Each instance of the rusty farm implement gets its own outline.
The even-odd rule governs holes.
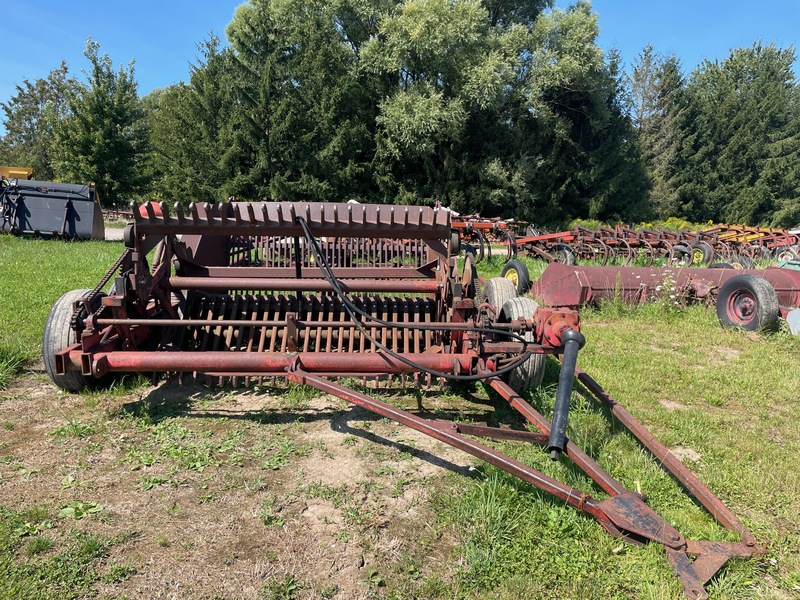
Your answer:
[[[666,295],[672,297],[678,304],[703,303],[714,305],[721,324],[727,327],[740,327],[750,331],[776,329],[780,317],[792,323],[800,314],[800,270],[788,267],[795,265],[794,261],[782,267],[768,267],[764,269],[682,268],[615,267],[609,266],[571,266],[553,263],[547,266],[541,277],[532,284],[531,294],[546,305],[577,308],[586,305],[598,306],[604,301],[618,300],[628,304],[641,304]]]
[[[149,204],[133,211],[135,220],[125,232],[125,251],[94,289],[67,292],[52,308],[45,327],[43,342],[46,370],[57,385],[72,392],[125,372],[230,378],[237,385],[271,376],[310,386],[424,433],[492,464],[593,517],[610,534],[636,544],[661,543],[689,598],[707,597],[704,586],[729,559],[754,557],[765,552],[745,525],[631,415],[576,364],[583,342],[578,314],[569,309],[539,307],[532,299],[518,297],[511,281],[497,277],[482,284],[469,257],[459,269],[459,234],[452,230],[449,212],[426,207],[293,203],[235,203],[192,205],[187,212],[161,204],[158,212]],[[570,400],[575,378],[722,524],[737,534],[741,541],[690,541],[647,506],[644,494],[628,490],[566,436]],[[513,407],[537,432],[423,418],[346,386],[350,378],[390,378],[399,385],[437,380],[482,381]],[[570,460],[596,483],[596,496],[563,483],[500,452],[480,438],[540,444],[554,460]],[[552,423],[523,397],[526,390],[541,383],[546,354],[558,357],[562,363]]]

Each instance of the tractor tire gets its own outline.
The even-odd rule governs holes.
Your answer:
[[[570,245],[561,243],[556,243],[547,251],[555,257],[555,262],[556,262],[570,266],[575,265],[576,261],[576,252]]]
[[[714,256],[713,248],[708,244],[704,242],[695,242],[690,245],[690,249],[692,253],[692,266],[699,267],[710,264]]]
[[[673,245],[672,251],[671,266],[682,267],[688,267],[692,265],[693,255],[691,249],[687,246],[679,244]]]
[[[487,281],[483,288],[483,293],[486,303],[490,305],[495,311],[496,318],[499,318],[501,310],[505,303],[510,300],[517,297],[517,291],[515,286],[510,280],[503,277],[495,277]]]
[[[790,246],[781,246],[775,249],[775,258],[780,262],[786,262],[800,258],[800,248],[796,249]]]
[[[779,319],[779,302],[776,292],[770,283],[761,277],[743,274],[734,276],[726,281],[719,290],[716,301],[716,313],[723,327],[740,327],[749,331],[756,331],[773,330],[777,327]]]
[[[716,262],[718,263],[713,263],[707,268],[714,269],[734,269],[734,267],[730,264],[726,262]]]
[[[69,392],[79,392],[88,387],[100,387],[107,378],[98,379],[91,377],[87,377],[76,371],[71,371],[64,374],[57,374],[55,366],[55,354],[79,342],[71,325],[73,310],[73,303],[88,294],[92,290],[86,289],[79,289],[67,292],[60,297],[51,308],[45,324],[42,340],[42,350],[45,369],[53,382],[60,388]],[[106,294],[98,293],[93,300],[92,308],[96,309],[99,305],[101,298]]]
[[[541,384],[544,375],[546,360],[546,354],[532,354],[526,361],[508,374],[506,381],[513,390],[520,394]],[[530,298],[513,298],[503,304],[499,317],[499,322],[510,322],[516,319],[531,319],[539,305]],[[534,332],[528,331],[523,336],[526,341],[534,342]]]
[[[727,262],[734,268],[740,270],[752,269],[754,265],[751,258],[743,254],[734,254]]]
[[[510,260],[504,267],[502,271],[501,276],[515,285],[518,296],[526,294],[531,288],[531,282],[528,267],[521,260]]]

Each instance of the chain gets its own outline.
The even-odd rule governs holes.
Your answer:
[[[93,299],[107,284],[111,278],[120,267],[130,253],[130,249],[126,248],[122,254],[112,266],[105,274],[98,284],[86,295],[86,305],[90,306]],[[71,322],[71,326],[73,330],[77,330],[80,319],[80,315],[83,307],[79,306],[72,315]]]

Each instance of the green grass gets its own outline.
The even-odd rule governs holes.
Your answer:
[[[40,239],[20,238],[2,234],[0,238],[0,332],[0,362],[3,348],[7,353],[17,353],[26,361],[36,360],[41,352],[41,336],[45,320],[53,303],[64,293],[73,289],[94,287],[102,276],[119,256],[123,248],[121,242],[103,242],[81,241],[69,242]]]
[[[121,574],[118,566],[112,566],[106,571],[105,560],[111,548],[126,543],[127,535],[115,538],[93,535],[71,528],[69,520],[58,517],[47,507],[35,507],[23,512],[15,512],[0,505],[0,598],[74,598],[85,597],[99,580],[118,580]]]

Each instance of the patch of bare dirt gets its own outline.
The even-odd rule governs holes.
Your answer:
[[[670,452],[684,464],[688,461],[693,462],[698,462],[702,459],[702,455],[697,451],[689,447],[685,447],[679,445],[670,449]]]
[[[680,410],[687,410],[689,407],[684,404],[668,400],[660,400],[659,404],[669,411]]]

